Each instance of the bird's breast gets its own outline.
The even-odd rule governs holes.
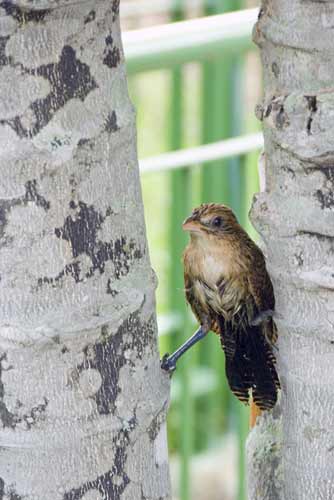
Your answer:
[[[225,317],[229,321],[233,316],[239,312],[240,308],[247,298],[248,292],[247,276],[243,269],[239,266],[235,255],[222,245],[205,245],[205,242],[197,245],[189,245],[184,255],[185,272],[189,277],[192,284],[193,292],[196,299],[201,305],[206,312],[210,310]]]
[[[228,277],[231,269],[231,260],[229,255],[227,255],[219,249],[201,242],[201,244],[193,245],[189,245],[184,255],[184,260],[185,268],[190,275],[194,278],[202,280],[213,287],[224,277]]]
[[[223,276],[228,276],[229,267],[224,256],[220,255],[212,255],[211,253],[202,256],[201,266],[201,274],[209,285],[213,287],[221,280]]]

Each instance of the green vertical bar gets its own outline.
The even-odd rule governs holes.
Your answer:
[[[184,295],[182,291],[184,287],[183,280],[183,270],[181,260],[182,253],[186,242],[185,235],[181,227],[182,221],[186,216],[189,204],[188,195],[189,171],[184,168],[174,171],[170,174],[171,178],[170,237],[171,259],[171,289],[170,304],[172,312],[181,317],[184,315]],[[171,102],[170,109],[170,147],[172,151],[182,147],[182,138],[183,134],[182,127],[182,69],[178,68],[173,71],[172,76]],[[179,345],[180,339],[173,335],[171,348],[175,349]]]
[[[182,222],[189,213],[190,207],[190,183],[191,175],[188,169],[182,169],[171,173],[171,208],[170,233],[171,267],[170,307],[174,314],[178,315],[181,321],[181,328],[172,337],[173,350],[179,345],[190,335],[184,295],[183,270],[181,259],[186,242],[186,237],[181,227]],[[191,397],[190,378],[191,361],[192,355],[190,351],[180,363],[176,374],[181,383],[181,396],[178,409],[180,414],[179,444],[180,462],[180,500],[190,500],[190,462],[193,446],[193,410]],[[182,114],[183,94],[183,76],[182,68],[178,68],[173,71],[172,78],[170,133],[170,149],[175,150],[181,148],[183,143],[183,118]],[[184,0],[174,0],[175,9],[173,15],[173,21],[181,20],[183,16],[182,4]]]
[[[243,100],[242,83],[243,61],[239,58],[234,58],[224,55],[224,58],[213,62],[209,62],[203,65],[203,142],[212,142],[237,135],[242,132],[242,122]],[[217,351],[217,347],[212,340],[207,346],[206,358],[220,375],[224,384],[219,393],[212,393],[206,402],[208,414],[207,419],[212,424],[208,426],[206,438],[207,443],[211,442],[213,434],[219,432],[219,424],[221,425],[218,412],[223,410],[226,418],[230,413],[237,426],[239,456],[238,467],[239,477],[237,499],[245,500],[245,488],[244,451],[246,430],[248,426],[247,410],[235,401],[232,403],[233,397],[230,393],[224,371],[224,365]],[[240,222],[244,227],[246,223],[245,212],[247,181],[244,162],[242,158],[234,158],[229,160],[216,162],[204,167],[203,176],[203,201],[207,202],[211,201],[229,204],[237,215]],[[206,12],[208,14],[215,14],[240,8],[240,2],[236,0],[216,0]]]
[[[231,74],[233,63],[228,55],[224,53],[224,59],[203,63],[203,128],[202,133],[203,143],[213,142],[232,136],[231,120],[232,112],[231,100],[233,89],[233,81]],[[203,402],[203,406],[205,413],[205,420],[208,424],[205,427],[203,436],[200,444],[206,448],[226,425],[228,414],[229,402],[231,397],[225,375],[225,366],[224,357],[217,339],[211,336],[203,347],[201,359],[202,363],[212,367],[218,376],[220,381],[218,389],[209,393]],[[222,202],[231,205],[233,201],[233,195],[231,191],[232,179],[235,174],[231,160],[212,162],[204,167],[202,177],[202,202]],[[205,15],[212,15],[232,10],[234,6],[233,0],[214,0],[205,9]],[[237,189],[238,178],[234,183]]]
[[[181,262],[181,256],[186,243],[184,234],[181,228],[181,223],[189,211],[189,181],[190,173],[186,168],[172,174],[172,197],[171,220],[171,231],[170,235],[171,247],[171,272],[170,303],[172,312],[180,317],[181,328],[174,335],[174,343],[173,350],[182,343],[190,335],[184,296],[183,269]],[[192,353],[190,352],[179,362],[177,371],[174,376],[178,377],[181,383],[181,397],[178,403],[178,410],[180,414],[179,443],[180,462],[181,466],[180,475],[180,500],[190,500],[190,483],[189,478],[190,470],[189,468],[192,451],[193,435],[193,417],[190,382],[190,374]]]

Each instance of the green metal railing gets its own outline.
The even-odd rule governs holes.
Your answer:
[[[184,104],[187,91],[186,73],[191,69],[188,64],[196,62],[196,71],[201,73],[201,84],[195,88],[196,96],[201,102],[200,120],[202,125],[197,138],[201,144],[211,143],[256,130],[254,124],[245,122],[243,114],[244,89],[242,89],[245,51],[251,49],[251,27],[256,17],[255,10],[241,11],[239,21],[236,13],[220,16],[216,15],[240,8],[240,0],[210,0],[210,7],[206,7],[203,0],[203,15],[212,16],[211,33],[203,34],[199,39],[196,33],[202,33],[202,21],[188,24],[183,22],[179,35],[170,26],[160,30],[150,29],[145,31],[142,44],[138,33],[126,34],[123,38],[129,73],[134,75],[140,72],[165,69],[169,71],[170,87],[166,97],[169,101],[169,116],[165,142],[168,150],[177,151],[189,146],[186,139],[187,119]],[[180,500],[191,500],[190,485],[190,459],[193,453],[205,450],[214,445],[224,432],[235,432],[238,437],[239,461],[239,484],[237,496],[238,500],[245,500],[244,445],[248,427],[247,410],[230,394],[224,372],[224,358],[217,336],[210,335],[184,357],[173,377],[173,384],[177,389],[177,396],[173,397],[169,418],[169,442],[171,450],[177,450],[181,459],[180,482]],[[171,317],[177,319],[167,335],[161,339],[162,352],[175,350],[193,331],[195,324],[185,304],[181,256],[187,241],[181,227],[182,220],[191,212],[191,207],[203,202],[213,201],[228,203],[235,210],[241,223],[248,228],[246,211],[250,197],[257,188],[257,178],[255,170],[256,155],[252,154],[208,162],[202,168],[182,167],[169,172],[170,199],[166,230],[169,256],[166,308]],[[170,20],[176,23],[184,18],[183,0],[174,0],[173,13]],[[233,26],[230,30],[217,29],[221,20],[222,26]],[[174,43],[167,43],[172,31]]]
[[[204,144],[210,142],[240,134],[242,121],[241,88],[240,84],[242,68],[242,62],[239,51],[237,55],[226,52],[223,58],[203,63],[203,128],[202,135]],[[206,435],[207,446],[214,435],[218,435],[219,431],[227,429],[229,416],[234,408],[234,413],[237,417],[237,434],[240,443],[239,450],[239,465],[238,500],[244,499],[244,455],[243,451],[244,435],[241,431],[244,427],[244,420],[240,411],[239,403],[235,402],[229,390],[225,375],[224,360],[217,344],[217,339],[211,336],[202,352],[203,362],[209,366],[211,365],[220,376],[222,386],[214,391],[209,392],[203,404],[203,410],[207,409],[207,415],[208,425]],[[240,157],[221,161],[217,164],[213,162],[203,169],[202,184],[202,201],[223,202],[232,207],[236,213],[240,222],[244,222],[243,192],[241,180],[241,170]],[[206,15],[213,15],[240,9],[240,0],[217,0],[204,10]],[[223,420],[219,418],[222,413],[224,409]]]
[[[184,341],[189,335],[189,323],[185,303],[180,296],[180,292],[183,288],[183,272],[180,260],[186,241],[183,231],[175,230],[186,216],[190,209],[191,203],[191,173],[186,167],[171,173],[170,184],[171,195],[170,228],[170,246],[171,264],[170,268],[169,299],[170,310],[180,318],[181,323],[179,331],[174,331],[170,337],[170,352],[174,351],[179,343]],[[191,396],[189,382],[192,360],[190,356],[179,368],[179,379],[181,386],[181,396],[174,411],[179,412],[181,424],[178,429],[179,452],[181,457],[180,478],[180,499],[190,499],[190,486],[189,482],[190,474],[190,462],[189,458],[193,452],[193,433],[194,423],[193,400]],[[174,69],[172,76],[170,98],[170,120],[169,131],[170,149],[175,150],[181,148],[183,144],[183,115],[182,108],[184,87],[183,82],[183,66]],[[174,22],[182,19],[182,0],[175,0]]]

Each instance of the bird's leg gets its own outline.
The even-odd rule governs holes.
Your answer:
[[[193,335],[171,355],[167,353],[164,355],[161,361],[161,368],[166,371],[171,372],[175,370],[177,360],[189,349],[195,344],[199,341],[206,336],[209,330],[205,325],[201,325]]]

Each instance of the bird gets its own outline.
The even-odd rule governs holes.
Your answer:
[[[267,410],[271,410],[276,404],[280,384],[276,366],[275,352],[277,337],[277,329],[274,321],[275,301],[273,286],[267,270],[264,256],[261,250],[241,226],[231,208],[223,204],[209,203],[195,208],[183,224],[183,229],[190,233],[190,241],[183,253],[185,293],[186,299],[200,325],[194,335],[171,356],[167,354],[162,358],[161,367],[165,370],[172,372],[176,366],[176,362],[182,354],[211,331],[219,335],[222,348],[225,354],[225,370],[230,389],[242,403],[251,405],[250,425],[254,426],[258,415]]]

